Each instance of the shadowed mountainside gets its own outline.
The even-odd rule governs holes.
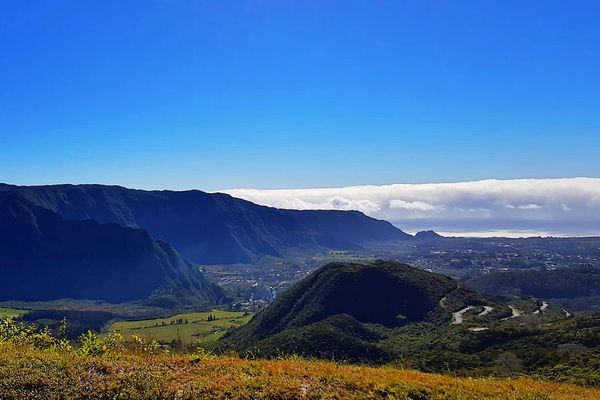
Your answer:
[[[223,301],[224,296],[221,289],[207,282],[199,271],[181,257],[170,245],[155,238],[143,230],[124,227],[117,224],[103,224],[90,220],[81,221],[67,220],[47,209],[33,205],[17,196],[9,196],[0,201],[0,300],[48,300],[61,298],[92,299],[119,302],[159,295],[169,296],[175,293],[182,297],[189,296],[211,305]]]
[[[282,256],[295,249],[344,248],[358,248],[371,242],[403,240],[413,238],[385,221],[377,220],[355,211],[307,211],[283,210],[262,206],[221,193],[212,194],[199,191],[142,191],[115,186],[93,185],[54,185],[50,186],[6,186],[0,192],[0,196],[16,195],[33,204],[48,209],[70,220],[92,219],[102,223],[116,223],[122,226],[145,229],[158,238],[172,244],[185,258],[198,263],[240,263],[251,262],[265,255]]]

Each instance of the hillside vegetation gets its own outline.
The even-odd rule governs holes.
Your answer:
[[[306,360],[296,357],[274,360],[249,360],[230,356],[216,357],[202,352],[188,355],[172,355],[141,347],[126,349],[114,347],[105,353],[93,355],[89,342],[78,349],[36,348],[28,344],[0,343],[0,398],[5,400],[46,399],[82,400],[87,399],[179,399],[190,400],[329,399],[349,400],[358,399],[464,400],[587,400],[600,398],[600,390],[596,389],[529,379],[464,379],[387,367],[378,368],[344,365],[331,362]]]
[[[574,268],[563,268],[552,270],[538,270],[510,271],[487,274],[469,281],[469,285],[482,292],[494,296],[531,296],[554,301],[573,311],[594,310],[600,310],[600,267],[594,266]]]
[[[237,350],[257,349],[261,354],[270,355],[280,352],[293,353],[330,358],[341,358],[356,361],[384,361],[392,356],[375,345],[388,335],[389,330],[417,323],[450,324],[451,313],[468,306],[494,305],[497,310],[503,308],[471,290],[464,288],[456,281],[448,277],[423,271],[400,263],[378,261],[372,264],[330,263],[288,289],[246,325],[225,336],[225,345],[230,344]]]
[[[416,269],[399,263],[379,261],[371,264],[331,263],[291,287],[245,325],[229,333],[219,341],[218,350],[232,349],[246,355],[271,358],[286,354],[298,354],[311,357],[375,364],[394,364],[430,372],[451,372],[465,376],[509,376],[514,375],[535,376],[596,386],[600,386],[600,314],[567,316],[560,307],[537,300],[511,299],[509,303],[494,302],[465,287],[452,278]]]

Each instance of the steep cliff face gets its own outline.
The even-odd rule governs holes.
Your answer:
[[[206,281],[199,271],[181,257],[170,245],[155,238],[144,230],[126,227],[116,224],[103,224],[90,220],[68,220],[48,209],[31,204],[17,196],[9,196],[0,201],[0,300],[48,300],[62,298],[93,299],[117,302],[146,298],[161,292],[179,292],[210,304],[218,303],[224,299],[222,291]]]
[[[199,191],[174,192],[170,191],[142,191],[113,186],[91,185],[55,185],[53,186],[15,187],[4,193],[17,195],[33,204],[50,210],[68,219],[75,220],[92,219],[102,223],[116,223],[123,226],[145,229],[158,238],[172,244],[185,258],[198,263],[241,263],[252,262],[264,255],[283,256],[292,249],[342,248],[358,248],[371,242],[408,239],[412,237],[387,222],[373,219],[355,211],[307,211],[281,210],[262,206],[221,193],[211,194]]]

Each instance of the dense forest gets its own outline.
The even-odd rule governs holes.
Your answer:
[[[562,305],[571,311],[600,310],[600,267],[588,265],[575,268],[562,268],[550,270],[543,269],[539,270],[520,270],[492,273],[470,280],[468,284],[483,293],[494,296],[529,296],[551,300]]]

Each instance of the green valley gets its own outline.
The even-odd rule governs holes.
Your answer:
[[[137,335],[147,340],[155,340],[161,343],[168,343],[181,340],[182,343],[187,345],[199,342],[204,344],[216,341],[230,328],[240,326],[247,323],[253,315],[243,312],[216,310],[177,314],[167,318],[160,318],[132,321],[118,321],[111,324],[107,329],[123,334],[126,338]]]
[[[8,308],[0,307],[0,317],[10,317],[12,318],[21,316],[27,312],[28,311],[20,309]]]

